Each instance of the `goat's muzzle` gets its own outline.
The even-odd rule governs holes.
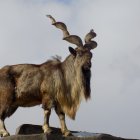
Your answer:
[[[84,70],[90,70],[91,66],[92,66],[91,62],[87,62],[83,67]]]

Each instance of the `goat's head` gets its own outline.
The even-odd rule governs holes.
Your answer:
[[[91,50],[97,47],[97,43],[96,42],[92,40],[95,36],[96,38],[96,34],[93,29],[91,30],[90,31],[85,37],[85,43],[84,45],[80,37],[76,35],[70,35],[67,29],[67,26],[62,22],[56,22],[56,21],[51,15],[47,15],[51,20],[52,21],[52,25],[53,25],[57,28],[61,29],[63,33],[63,40],[69,41],[68,42],[76,45],[77,46],[74,50],[72,47],[69,47],[69,49],[70,53],[74,56],[75,60],[75,63],[74,63],[77,69],[79,67],[85,70],[89,70],[91,67],[91,61],[92,55]]]

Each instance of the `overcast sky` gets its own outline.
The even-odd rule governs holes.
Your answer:
[[[53,56],[58,55],[62,57],[63,61],[68,54],[68,45],[75,46],[62,40],[62,32],[51,25],[50,20],[46,18],[45,14],[50,14],[60,21],[64,21],[68,27],[70,33],[78,35],[83,39],[86,33],[88,33],[91,28],[93,28],[97,34],[96,40],[99,46],[93,51],[92,68],[92,79],[91,83],[92,93],[92,99],[86,103],[83,102],[78,110],[75,122],[67,118],[67,124],[69,129],[93,132],[98,133],[107,133],[118,136],[133,138],[140,138],[140,113],[139,109],[140,105],[140,0],[60,0],[0,0],[0,66],[24,63],[33,63],[37,64],[42,63]],[[43,124],[43,112],[41,106],[30,108],[19,108],[14,115],[7,119],[6,122],[7,129],[13,134],[18,126],[24,123]],[[50,122],[53,126],[60,127],[59,122],[55,113],[52,113]]]

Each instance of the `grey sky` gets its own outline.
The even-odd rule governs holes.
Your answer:
[[[88,103],[83,102],[77,114],[76,121],[72,121],[67,118],[68,128],[75,130],[108,133],[119,136],[126,137],[140,138],[140,114],[139,110],[140,102],[140,61],[140,27],[140,1],[138,0],[79,0],[71,0],[71,2],[55,0],[39,0],[41,1],[33,0],[28,1],[26,0],[0,0],[0,67],[6,65],[22,63],[42,63],[56,54],[62,56],[63,61],[68,54],[68,45],[74,46],[62,40],[62,33],[51,25],[50,21],[45,16],[46,14],[50,14],[60,21],[64,21],[68,27],[71,34],[76,34],[84,38],[85,35],[92,27],[97,34],[96,40],[98,43],[98,48],[93,51],[92,70],[92,80],[91,84],[92,90],[92,98]],[[43,112],[40,105],[37,107],[27,109],[19,108],[15,114],[6,120],[6,125],[9,131],[13,134],[15,131],[16,127],[24,123],[43,124]],[[51,124],[54,126],[59,126],[59,122],[56,115],[53,113],[51,117]]]

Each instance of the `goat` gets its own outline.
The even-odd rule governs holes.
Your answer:
[[[90,98],[90,94],[91,90],[90,91],[91,66],[91,62],[92,54],[90,50],[96,48],[97,43],[90,39],[95,38],[96,34],[92,29],[85,37],[85,42],[84,46],[80,37],[75,35],[70,35],[65,24],[61,22],[56,22],[54,18],[50,15],[46,15],[51,20],[53,25],[57,28],[61,29],[63,33],[63,39],[77,46],[75,49],[69,46],[70,55],[62,62],[57,58],[48,61],[39,65],[33,64],[22,64],[6,66],[0,69],[0,133],[1,137],[4,137],[10,135],[6,129],[4,122],[5,118],[9,117],[15,112],[18,107],[30,107],[42,104],[42,108],[44,109],[44,123],[42,127],[44,133],[51,133],[52,131],[49,124],[49,119],[51,112],[51,110],[53,107],[60,120],[62,134],[65,136],[71,135],[70,131],[67,128],[65,121],[65,114],[71,118],[71,119],[75,119],[76,113],[82,99],[86,100]]]

